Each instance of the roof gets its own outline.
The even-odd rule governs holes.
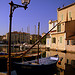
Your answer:
[[[31,36],[38,36],[38,34],[31,34]]]
[[[13,31],[15,32],[11,32],[11,34],[29,34],[31,33],[21,32]],[[7,34],[9,34],[8,32]]]
[[[49,24],[54,23],[59,21],[57,20],[53,20],[55,21],[49,20]]]
[[[72,6],[75,5],[75,2],[62,8],[59,7],[57,10],[60,11],[67,8]]]

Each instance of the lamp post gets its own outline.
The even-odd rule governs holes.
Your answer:
[[[23,5],[14,4],[12,0],[9,4],[10,4],[10,13],[9,17],[10,17],[9,30],[9,38],[8,49],[8,53],[7,66],[7,75],[11,75],[11,31],[12,19],[12,15],[15,9],[21,7],[25,9],[25,11],[28,7],[27,6],[30,2],[30,0],[21,0],[21,1]]]

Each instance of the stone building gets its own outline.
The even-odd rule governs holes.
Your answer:
[[[24,43],[30,43],[30,33],[21,32],[13,31],[15,32],[11,32],[11,43],[16,44],[21,43],[19,44]],[[6,37],[7,43],[9,39],[9,32],[8,34],[7,32]]]

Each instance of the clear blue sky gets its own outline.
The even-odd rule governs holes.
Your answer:
[[[14,12],[13,16],[12,20],[13,18],[12,23],[12,31],[22,31],[22,29],[23,27],[23,31],[26,32],[27,32],[27,25],[30,29],[30,33],[33,34],[35,33],[35,24],[36,26],[36,31],[37,33],[38,22],[40,22],[40,34],[44,32],[47,32],[48,30],[48,22],[50,19],[55,20],[57,19],[57,9],[58,7],[62,7],[64,3],[65,6],[74,2],[75,2],[75,0],[31,0],[30,5],[29,3],[28,8],[29,9],[25,10],[22,8],[17,8]],[[9,30],[9,19],[10,5],[8,4],[11,0],[0,0],[0,35],[5,35]],[[17,4],[21,4],[21,0],[12,0],[12,1]]]

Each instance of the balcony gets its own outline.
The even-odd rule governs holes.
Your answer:
[[[75,20],[71,20],[73,21],[69,21],[65,22],[65,26],[66,36],[66,40],[75,40]]]

